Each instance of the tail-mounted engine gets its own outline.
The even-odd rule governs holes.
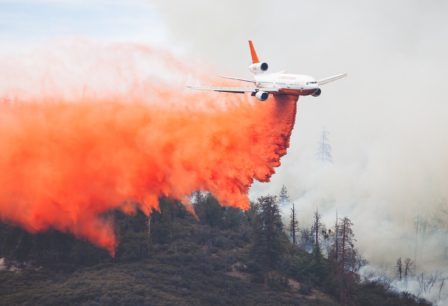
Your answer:
[[[267,63],[265,62],[261,62],[263,63],[255,63],[249,66],[249,70],[253,73],[255,74],[260,73],[266,72],[267,71],[269,67]]]

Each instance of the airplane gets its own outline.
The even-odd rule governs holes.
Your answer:
[[[271,93],[273,96],[284,95],[294,96],[298,97],[311,95],[317,97],[321,95],[322,91],[320,86],[337,80],[346,77],[347,73],[340,74],[317,80],[310,76],[280,72],[272,73],[268,72],[269,65],[265,62],[260,61],[255,49],[252,41],[249,39],[249,45],[252,61],[252,63],[249,67],[249,71],[252,73],[254,80],[232,77],[223,76],[223,78],[228,79],[245,82],[254,84],[250,87],[205,87],[187,86],[191,89],[229,93],[236,93],[240,94],[249,93],[261,101],[266,101]]]

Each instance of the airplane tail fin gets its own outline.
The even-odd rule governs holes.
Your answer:
[[[252,62],[253,64],[258,63],[260,62],[257,54],[252,41],[250,40],[249,39],[250,54],[251,52]]]

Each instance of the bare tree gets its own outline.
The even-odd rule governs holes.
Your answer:
[[[332,163],[333,162],[332,158],[332,154],[331,150],[332,150],[331,146],[329,142],[328,134],[330,134],[325,130],[323,130],[322,132],[321,141],[320,139],[318,150],[316,155],[317,159],[321,161],[322,162]]]
[[[410,276],[414,273],[415,269],[415,265],[413,261],[409,258],[406,258],[404,262],[404,279],[407,280],[409,276]]]
[[[396,271],[399,279],[401,282],[402,278],[403,266],[402,262],[401,257],[397,260],[396,267],[397,270]]]
[[[361,261],[354,246],[354,234],[352,228],[353,224],[349,218],[345,217],[339,221],[337,236],[339,243],[336,265],[336,274],[340,284],[340,301],[344,304],[349,304],[350,293],[357,277],[355,272],[359,269],[359,262]]]
[[[445,280],[447,279],[443,278],[440,283],[438,297],[439,302],[441,298],[441,294],[445,283]]]
[[[317,208],[314,214],[314,218],[312,227],[312,231],[314,239],[314,243],[313,252],[315,255],[320,257],[321,255],[321,251],[319,241],[320,237],[320,233],[322,229],[323,226],[321,222],[321,216],[318,211]]]
[[[342,270],[347,271],[351,271],[355,265],[356,253],[354,246],[354,234],[352,228],[353,224],[349,218],[344,217],[340,222],[338,229],[338,234],[337,234],[339,242],[338,252],[337,257]]]
[[[338,215],[336,211],[335,231],[334,229],[334,245],[335,249],[334,254],[334,259],[337,263],[338,260],[339,248],[339,235],[338,237],[339,232],[339,228]]]
[[[417,296],[419,296],[423,293],[429,293],[432,289],[438,278],[438,274],[437,273],[433,274],[428,275],[430,276],[425,277],[425,275],[423,272],[417,277],[418,285],[419,283],[419,288]]]
[[[297,243],[298,224],[298,223],[295,211],[295,207],[294,203],[292,203],[291,214],[289,230],[290,232],[290,236],[292,240],[293,245],[295,246]]]

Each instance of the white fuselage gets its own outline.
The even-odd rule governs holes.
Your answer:
[[[320,91],[319,85],[317,81],[313,78],[306,75],[293,74],[278,72],[280,73],[268,73],[260,73],[254,74],[255,84],[257,88],[262,91],[264,89],[277,89],[279,94],[298,95],[296,96],[309,95]]]

